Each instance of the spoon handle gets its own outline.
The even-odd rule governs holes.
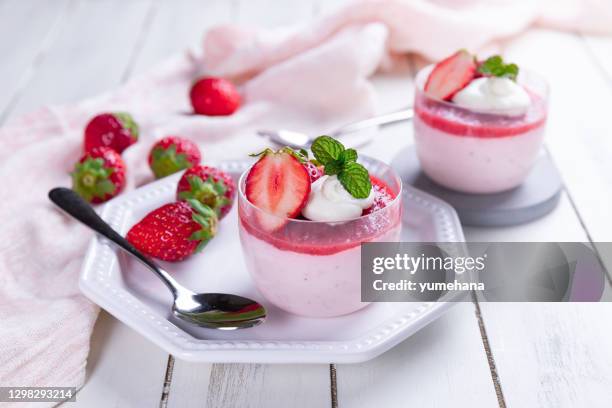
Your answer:
[[[158,275],[175,295],[179,284],[152,260],[140,252],[123,237],[119,234],[98,215],[90,204],[88,203],[74,191],[68,188],[58,187],[49,191],[48,195],[50,200],[67,213],[94,231],[108,239],[127,252],[135,257],[146,266]]]
[[[333,136],[338,136],[376,126],[384,126],[408,120],[412,119],[414,115],[414,110],[410,107],[401,110],[378,116],[352,123],[342,127],[333,132]]]

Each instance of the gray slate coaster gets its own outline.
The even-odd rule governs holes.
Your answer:
[[[469,194],[454,191],[441,186],[432,181],[421,171],[414,146],[410,146],[401,150],[390,165],[400,174],[402,181],[442,199],[454,207],[464,225],[481,226],[506,226],[524,223],[542,217],[554,209],[559,200],[562,188],[562,182],[561,177],[556,167],[546,152],[541,152],[535,165],[525,182],[520,186],[511,190],[494,194]]]

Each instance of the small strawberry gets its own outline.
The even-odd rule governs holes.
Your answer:
[[[472,81],[477,76],[477,63],[474,57],[467,50],[461,50],[435,65],[426,82],[424,89],[427,94],[433,97],[443,100],[451,100],[454,95]]]
[[[125,186],[125,178],[126,166],[119,153],[107,147],[98,147],[84,154],[76,164],[74,170],[71,174],[72,178],[72,189],[89,202],[94,203],[100,203],[108,200],[119,194]]]
[[[230,115],[238,109],[241,103],[241,97],[232,82],[221,78],[204,77],[196,81],[193,85],[190,91],[190,100],[195,113],[210,116],[221,116]]]
[[[295,155],[284,149],[275,152],[269,148],[259,154],[260,158],[251,168],[246,178],[245,187],[246,198],[265,213],[257,213],[260,225],[268,231],[273,231],[279,229],[287,222],[286,218],[292,218],[298,216],[308,199],[311,184],[308,172],[304,166]]]
[[[375,195],[373,205],[363,211],[362,215],[366,215],[386,207],[389,203],[395,199],[395,194],[387,184],[383,181],[379,179],[374,176],[370,176],[370,178]]]
[[[126,237],[129,242],[135,247],[146,254],[165,261],[180,261],[200,250],[215,236],[218,222],[216,214],[213,210],[196,200],[188,200],[167,204],[151,212],[129,230]]]
[[[312,161],[307,161],[303,163],[309,175],[311,183],[313,183],[321,177],[324,173],[323,168],[321,167],[316,166]]]
[[[97,147],[108,147],[120,153],[138,140],[139,132],[139,127],[130,114],[122,112],[117,112],[113,113],[106,113],[100,114],[91,119],[87,125],[84,132],[84,151],[89,151]]]
[[[149,155],[148,160],[150,166],[156,178],[161,178],[182,170],[192,167],[200,163],[201,159],[201,154],[197,145],[190,140],[175,136],[167,136],[154,144]]]
[[[219,219],[223,218],[230,210],[234,201],[235,191],[235,184],[232,178],[226,173],[216,168],[202,165],[196,165],[185,172],[179,181],[177,188],[177,200],[195,199],[206,205],[216,211]]]

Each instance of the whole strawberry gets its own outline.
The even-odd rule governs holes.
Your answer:
[[[201,159],[201,154],[197,145],[191,141],[177,136],[169,136],[160,140],[153,145],[148,158],[148,162],[156,178],[161,178],[182,170],[189,168],[200,163]]]
[[[72,178],[72,189],[89,202],[94,203],[100,203],[108,200],[119,194],[125,186],[125,180],[126,166],[119,153],[107,147],[98,147],[86,152],[76,164],[74,170],[71,174]]]
[[[177,188],[177,200],[195,199],[206,205],[216,211],[219,219],[223,218],[231,209],[235,195],[235,184],[232,178],[226,173],[214,167],[200,165],[196,165],[185,172],[179,181]]]
[[[146,254],[165,261],[180,261],[200,250],[215,236],[218,220],[215,211],[196,200],[190,199],[188,200],[167,204],[151,212],[129,230],[126,237],[129,242],[135,247]]]
[[[130,114],[122,112],[106,113],[100,114],[91,119],[87,125],[84,132],[84,151],[89,151],[97,147],[108,147],[120,153],[138,140],[139,132],[139,127]]]
[[[241,97],[232,82],[221,78],[205,77],[196,81],[193,85],[190,91],[190,100],[195,113],[210,116],[221,116],[230,115],[238,109],[241,103]]]

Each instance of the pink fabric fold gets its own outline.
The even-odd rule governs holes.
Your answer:
[[[54,186],[70,186],[69,172],[82,151],[82,128],[92,116],[103,111],[129,110],[141,125],[141,140],[123,153],[128,166],[128,188],[133,188],[153,180],[145,160],[154,139],[171,134],[186,136],[199,143],[206,162],[242,157],[267,145],[266,141],[255,135],[255,129],[283,127],[312,133],[376,113],[376,94],[368,78],[381,68],[390,68],[407,53],[418,53],[430,59],[442,58],[459,48],[479,50],[501,39],[506,40],[535,24],[561,29],[611,33],[612,7],[607,0],[511,1],[442,0],[432,1],[367,0],[351,3],[337,12],[302,26],[268,30],[248,29],[238,26],[223,26],[212,29],[205,37],[202,49],[176,56],[150,72],[109,93],[69,106],[49,107],[13,120],[1,129],[0,176],[2,180],[0,216],[3,223],[0,238],[0,384],[20,386],[81,386],[85,379],[85,364],[89,348],[89,338],[99,309],[79,294],[77,286],[78,274],[90,233],[52,207],[45,195]],[[245,103],[237,113],[228,117],[209,117],[189,115],[188,86],[200,74],[225,76],[238,81]]]

